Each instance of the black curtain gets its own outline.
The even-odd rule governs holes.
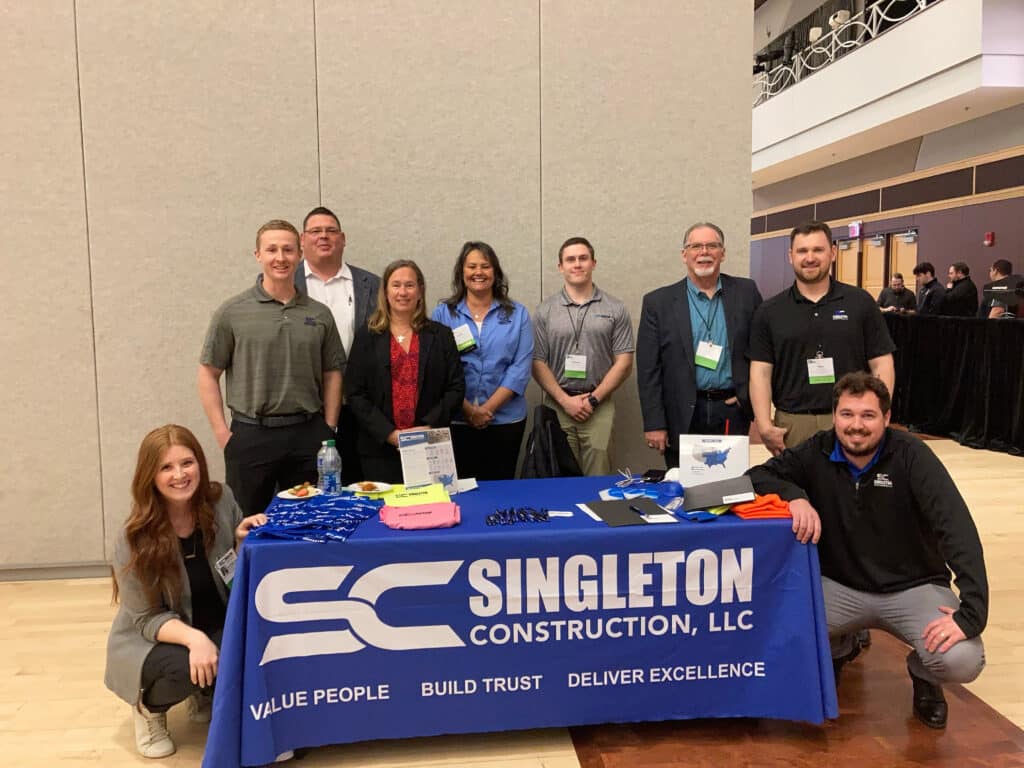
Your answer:
[[[995,320],[886,314],[885,319],[895,344],[896,386],[893,395],[893,420],[924,433],[949,436],[964,445],[1024,455],[1024,320]]]

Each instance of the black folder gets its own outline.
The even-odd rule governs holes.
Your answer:
[[[683,503],[683,509],[688,511],[752,501],[756,498],[749,476],[744,475],[739,477],[706,483],[685,488]]]

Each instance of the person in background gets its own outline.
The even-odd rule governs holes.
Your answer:
[[[346,242],[346,236],[335,213],[326,207],[320,206],[311,210],[304,219],[301,238],[302,264],[295,272],[294,282],[297,290],[326,305],[333,314],[346,355],[350,352],[356,329],[366,326],[370,313],[375,307],[380,280],[378,276],[343,259]],[[338,447],[341,455],[343,483],[349,484],[362,478],[361,461],[356,446],[356,425],[350,409],[342,403],[338,423]]]
[[[955,262],[948,269],[949,281],[946,286],[946,291],[940,309],[941,314],[950,316],[973,317],[978,311],[978,295],[977,288],[970,276],[970,267],[964,262]]]
[[[921,262],[912,269],[918,288],[916,313],[923,315],[939,315],[943,300],[946,291],[935,277],[934,266],[929,262]]]
[[[882,289],[876,301],[882,312],[913,312],[916,308],[916,298],[913,293],[905,288],[903,274],[897,272],[892,275],[889,286]]]
[[[526,422],[527,406],[524,394],[530,379],[534,345],[532,324],[525,306],[508,299],[508,283],[495,251],[487,243],[471,241],[464,244],[455,265],[452,278],[452,294],[435,308],[431,319],[452,329],[461,357],[466,389],[461,415],[454,419],[452,433],[458,476],[483,480],[498,480],[514,478]]]
[[[983,298],[978,310],[978,317],[992,319],[1003,316],[1006,311],[1006,305],[1001,302],[987,298]],[[992,282],[996,282],[1009,276],[1013,273],[1012,263],[1004,259],[994,261],[989,270],[990,283],[984,285],[983,291],[991,286]]]
[[[391,483],[402,482],[402,470],[398,444],[398,432],[408,429],[448,427],[464,400],[465,384],[459,355],[451,329],[427,318],[424,307],[425,283],[422,272],[413,260],[397,260],[388,265],[384,272],[378,293],[377,304],[366,328],[357,329],[346,373],[345,393],[358,425],[357,445],[367,479]]]
[[[209,722],[228,592],[218,561],[233,561],[233,553],[252,528],[266,522],[264,514],[244,517],[228,486],[210,481],[206,459],[198,440],[185,426],[165,425],[147,433],[140,446],[131,486],[132,508],[115,544],[112,572],[114,601],[119,606],[107,642],[105,686],[132,706],[136,746],[140,754],[149,758],[165,757],[176,751],[167,729],[167,710],[188,698],[190,719],[195,722]]]

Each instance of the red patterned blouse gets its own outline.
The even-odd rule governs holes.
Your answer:
[[[390,352],[393,418],[396,429],[406,429],[415,426],[415,417],[418,393],[418,372],[419,338],[417,333],[412,333],[409,350],[407,354],[395,337],[391,336]]]

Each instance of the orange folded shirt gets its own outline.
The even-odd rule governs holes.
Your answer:
[[[743,519],[768,519],[791,518],[792,516],[789,510],[789,503],[783,500],[776,494],[769,494],[765,495],[756,495],[754,501],[736,504],[731,507],[732,512]]]

